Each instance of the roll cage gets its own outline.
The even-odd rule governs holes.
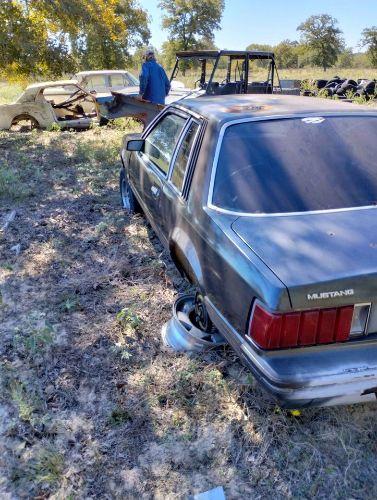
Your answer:
[[[199,63],[200,67],[200,77],[195,83],[200,89],[205,90],[205,95],[245,94],[281,92],[281,86],[273,52],[255,51],[207,50],[201,51],[185,51],[177,52],[175,65],[170,79],[171,83],[177,76],[180,70],[181,63],[192,64]],[[267,61],[267,78],[262,81],[255,81],[252,77],[251,67],[253,61]],[[208,71],[209,63],[212,63],[212,69]],[[225,71],[225,75],[221,75],[221,69]],[[223,67],[226,60],[226,68]]]

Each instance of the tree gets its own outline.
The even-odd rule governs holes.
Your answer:
[[[224,0],[208,0],[204,1],[190,0],[161,0],[159,6],[164,12],[162,23],[162,27],[168,30],[170,35],[170,41],[173,41],[176,50],[183,50],[196,49],[200,48],[204,45],[213,44],[214,38],[214,31],[220,29],[220,23],[224,7]]]
[[[26,1],[16,0],[3,0],[0,4],[0,64],[2,69],[13,75],[44,74],[59,74],[63,72],[72,70],[73,66],[64,38],[58,34],[52,38],[49,31],[49,26],[41,13],[33,10]]]
[[[368,48],[367,52],[373,67],[377,67],[377,26],[374,26],[370,28],[365,28],[362,33],[361,45]]]
[[[48,0],[27,0],[30,6],[43,14],[55,31],[62,32],[67,35],[73,56],[78,66],[83,66],[87,69],[97,69],[122,67],[128,61],[130,48],[139,46],[147,43],[150,37],[147,14],[135,0],[81,0],[56,0],[52,2]]]
[[[263,51],[272,52],[273,50],[273,46],[266,44],[250,43],[246,48],[247,51]]]
[[[310,55],[313,64],[317,66],[321,66],[325,71],[336,63],[339,54],[344,47],[344,42],[341,36],[342,31],[337,27],[338,21],[330,15],[324,14],[319,15],[314,15],[310,17],[304,22],[298,26],[297,30],[301,33],[301,39]]]
[[[273,49],[278,67],[285,68],[298,68],[299,51],[298,49],[299,45],[297,41],[284,40],[276,46]]]
[[[123,66],[130,60],[130,49],[147,43],[150,36],[147,14],[135,0],[53,0],[0,0],[0,62],[2,70],[9,73],[55,76],[81,69],[91,69],[118,68]]]
[[[176,52],[183,50],[180,41],[174,40],[167,40],[162,45],[162,62],[165,68],[173,68],[176,58]],[[209,40],[200,39],[196,44],[195,49],[198,50],[217,50],[216,46]],[[181,69],[184,73],[186,69],[191,68],[194,64],[195,68],[199,63],[187,62],[184,65],[182,61],[181,65]]]
[[[351,48],[345,48],[340,54],[338,57],[337,66],[340,68],[352,68],[354,64],[354,56],[353,49]]]

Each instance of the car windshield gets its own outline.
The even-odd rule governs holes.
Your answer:
[[[243,213],[284,213],[346,208],[377,204],[377,170],[376,166],[377,150],[377,117],[363,116],[321,117],[314,117],[247,122],[229,126],[226,130],[221,144],[213,190],[212,204],[220,208]]]

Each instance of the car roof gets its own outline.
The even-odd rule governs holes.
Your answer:
[[[176,56],[180,58],[192,58],[196,57],[205,58],[216,58],[220,56],[228,56],[231,58],[241,58],[247,56],[250,58],[267,59],[274,58],[274,53],[265,51],[258,51],[254,50],[250,51],[221,50],[193,50],[191,51],[180,51],[176,52]]]
[[[68,85],[76,85],[78,84],[77,80],[76,80],[70,79],[72,80],[65,80],[51,81],[35,83],[30,85],[26,88],[27,91],[32,90],[38,90],[46,87],[50,87]]]
[[[358,112],[363,113],[366,111],[377,113],[377,108],[334,100],[319,98],[299,96],[255,94],[241,95],[211,96],[184,99],[172,104],[181,108],[185,108],[214,122],[220,122],[255,117],[286,116],[298,114],[307,114],[353,112]]]
[[[128,73],[128,71],[124,70],[94,70],[92,71],[83,71],[76,73],[76,76],[87,76],[94,75],[113,74],[121,74]]]

